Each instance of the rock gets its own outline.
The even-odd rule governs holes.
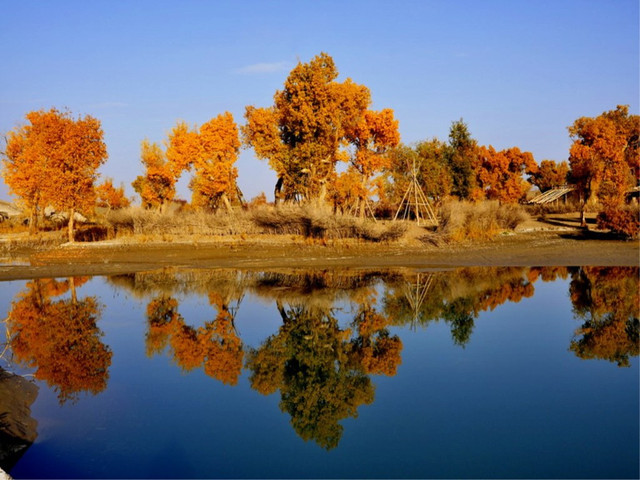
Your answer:
[[[37,437],[37,421],[31,417],[30,407],[37,397],[39,387],[20,376],[12,374],[0,368],[0,468],[7,472],[12,468]]]

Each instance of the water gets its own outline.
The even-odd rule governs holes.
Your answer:
[[[29,416],[37,422],[35,442],[0,464],[16,478],[639,478],[638,268],[545,268],[472,268],[444,271],[370,271],[362,270],[253,272],[170,269],[124,276],[4,282],[0,291],[0,309],[6,312],[7,346],[0,363],[5,370],[31,376],[38,388]]]

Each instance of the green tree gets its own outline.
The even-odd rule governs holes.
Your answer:
[[[465,122],[461,119],[452,123],[449,134],[449,144],[448,161],[452,179],[452,194],[457,196],[461,199],[469,199],[476,184],[475,179],[475,167],[478,162],[477,141],[473,139]]]

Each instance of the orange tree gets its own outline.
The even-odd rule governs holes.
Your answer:
[[[179,178],[184,171],[195,169],[195,174],[190,184],[192,192],[192,204],[197,207],[204,207],[215,210],[222,204],[230,210],[232,201],[237,200],[239,190],[236,182],[238,174],[235,166],[238,156],[240,145],[238,129],[233,117],[228,111],[210,120],[201,126],[191,129],[183,122],[178,123],[169,134],[166,153],[170,163],[170,168],[175,178]]]
[[[3,172],[4,181],[9,187],[11,193],[17,195],[29,212],[30,233],[34,233],[37,229],[38,211],[48,199],[42,197],[47,185],[52,177],[55,166],[58,162],[59,151],[53,147],[62,141],[62,114],[53,108],[49,111],[35,111],[27,113],[26,118],[28,123],[13,130],[8,133],[6,149],[4,153]]]
[[[364,216],[366,202],[370,193],[371,186],[370,184],[371,178],[380,173],[389,165],[388,151],[398,145],[400,138],[398,130],[398,122],[394,117],[393,110],[389,109],[378,111],[367,110],[358,122],[346,130],[346,140],[355,147],[355,151],[350,160],[350,168],[359,174],[361,189],[365,196],[359,195],[357,209],[360,216]]]
[[[516,202],[524,198],[531,185],[523,178],[523,174],[534,174],[537,170],[537,166],[530,152],[521,152],[519,148],[515,147],[500,151],[496,151],[492,146],[486,147],[482,146],[477,149],[477,159],[474,169],[476,178],[475,185],[472,189],[470,196],[476,200],[487,199],[495,199],[506,203]]]
[[[89,115],[74,120],[70,113],[53,110],[31,112],[26,115],[28,123],[11,131],[8,136],[4,162],[3,176],[11,191],[20,197],[30,212],[31,227],[32,233],[36,228],[36,219],[38,208],[50,205],[59,210],[67,211],[69,219],[68,228],[68,236],[71,243],[74,239],[74,221],[76,212],[91,210],[95,203],[95,193],[94,182],[97,176],[97,169],[107,160],[107,153],[100,122]]]
[[[159,145],[155,143],[150,143],[145,139],[141,146],[141,160],[145,170],[143,176],[138,176],[132,184],[133,188],[141,198],[143,207],[148,208],[156,208],[160,209],[173,199],[175,195],[175,185],[176,179],[167,161],[165,153]]]
[[[598,220],[601,227],[637,235],[639,225],[633,213],[622,214],[625,196],[628,189],[637,185],[640,178],[639,144],[640,116],[628,114],[628,106],[618,106],[615,110],[607,111],[596,117],[580,117],[568,129],[573,142],[570,148],[570,178],[577,188],[582,197],[582,224],[586,225],[584,213],[587,204],[594,202],[596,198],[600,200],[604,208]]]
[[[119,209],[128,207],[130,204],[130,200],[125,195],[123,186],[116,188],[113,185],[112,179],[108,178],[96,187],[97,202],[97,206],[111,210],[112,209]]]
[[[567,162],[563,162],[557,163],[552,160],[542,160],[538,168],[529,178],[529,182],[538,187],[541,192],[547,191],[553,188],[562,186],[567,183],[567,177],[569,170]]]
[[[247,122],[242,131],[244,145],[253,147],[258,158],[268,160],[270,166],[278,176],[275,192],[276,202],[280,199],[324,199],[327,191],[327,183],[334,173],[336,163],[346,157],[341,148],[346,142],[346,133],[360,122],[371,101],[368,88],[354,83],[349,79],[341,83],[336,81],[338,73],[333,60],[329,55],[322,53],[307,63],[300,63],[290,72],[282,90],[275,93],[273,106],[268,108],[247,107],[245,115]]]

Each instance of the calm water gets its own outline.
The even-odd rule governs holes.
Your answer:
[[[7,333],[0,365],[7,371],[31,375],[38,388],[35,400],[22,400],[35,423],[35,443],[0,462],[15,478],[288,478],[292,477],[403,478],[639,478],[638,268],[545,268],[472,268],[444,271],[319,271],[245,272],[222,270],[165,270],[112,277],[37,280],[1,283],[0,302]]]

